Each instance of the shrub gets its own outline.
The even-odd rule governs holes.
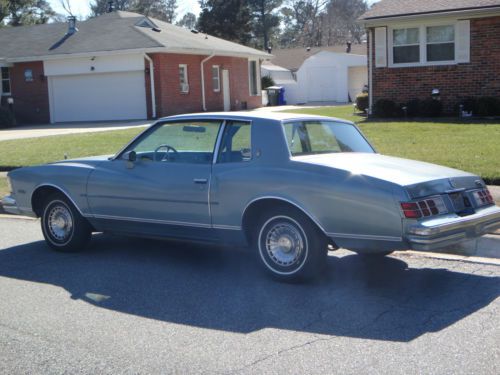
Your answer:
[[[427,99],[420,102],[420,115],[426,117],[437,117],[441,116],[443,109],[443,105],[441,101],[432,99]]]
[[[269,87],[274,86],[275,86],[275,83],[271,76],[262,76],[261,81],[261,86],[263,90]]]
[[[473,112],[475,115],[482,116],[491,116],[500,115],[500,100],[494,97],[481,97],[476,100],[475,105]]]
[[[374,111],[377,116],[382,117],[391,117],[395,116],[397,109],[395,102],[391,100],[383,99],[378,99],[374,106]]]
[[[16,125],[15,124],[15,119],[11,111],[6,108],[4,108],[0,107],[0,128],[5,128]]]
[[[368,109],[369,103],[369,98],[368,93],[361,93],[356,96],[356,107],[359,111],[364,112]]]
[[[420,115],[421,101],[418,99],[412,99],[406,103],[407,111],[406,111],[408,116],[411,117],[416,117]]]

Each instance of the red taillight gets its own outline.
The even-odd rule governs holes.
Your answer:
[[[427,217],[445,213],[449,212],[448,211],[442,199],[439,195],[431,198],[421,200],[417,202],[401,202],[401,207],[405,217],[407,218],[416,219],[423,217]]]
[[[480,206],[491,204],[495,203],[491,194],[487,188],[484,189],[473,191],[473,196],[475,200],[477,205]]]
[[[418,206],[417,203],[405,202],[401,202],[401,207],[406,218],[411,218],[415,219],[416,218],[420,218],[422,215]]]

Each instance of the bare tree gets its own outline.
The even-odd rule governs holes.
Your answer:
[[[71,8],[71,1],[69,0],[59,0],[59,2],[61,6],[64,10],[69,16],[74,16],[74,15]]]

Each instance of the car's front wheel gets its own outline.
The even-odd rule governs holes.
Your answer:
[[[272,276],[283,281],[291,282],[304,281],[316,277],[326,262],[328,244],[325,236],[309,218],[295,209],[282,208],[273,210],[262,216],[258,223],[255,241],[260,261]]]
[[[87,244],[91,237],[91,228],[88,222],[81,215],[67,198],[61,194],[53,194],[46,200],[41,219],[42,232],[47,243],[52,249],[63,252],[75,252],[83,249]]]

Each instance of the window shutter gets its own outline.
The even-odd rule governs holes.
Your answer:
[[[470,63],[470,20],[462,20],[457,22],[457,31],[456,56],[457,62],[462,63]]]
[[[375,28],[375,67],[387,67],[387,29],[384,27]]]

